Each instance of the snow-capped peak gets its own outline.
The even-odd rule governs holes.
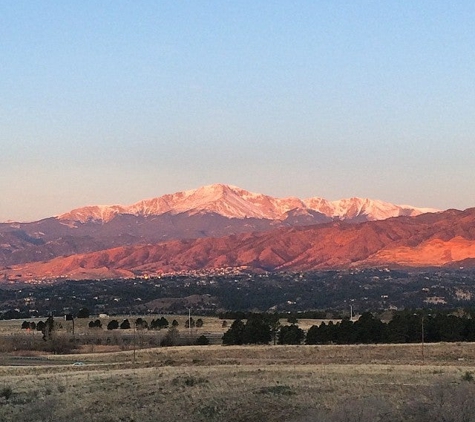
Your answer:
[[[355,220],[378,220],[403,215],[416,215],[426,212],[434,212],[438,210],[430,209],[420,209],[409,206],[400,206],[376,200],[356,198],[343,199],[338,201],[329,201],[323,198],[315,197],[304,200],[294,197],[278,198],[258,193],[249,192],[236,186],[220,184],[214,184],[195,189],[164,195],[160,197],[144,200],[128,206],[117,205],[107,206],[89,206],[73,210],[58,217],[59,219],[84,222],[92,220],[105,222],[109,221],[119,214],[130,214],[138,216],[147,216],[160,215],[166,213],[176,214],[183,213],[193,214],[205,212],[218,214],[230,218],[253,218],[279,220],[284,220],[290,211],[294,212],[301,212],[315,211],[332,218]]]

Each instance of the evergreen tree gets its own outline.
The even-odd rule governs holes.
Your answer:
[[[279,315],[277,314],[271,314],[266,316],[267,323],[269,324],[270,329],[271,333],[271,337],[274,345],[276,344],[277,337],[277,333],[278,333],[281,326],[280,321]]]
[[[198,345],[209,345],[210,341],[209,340],[206,336],[202,335],[201,336],[197,338],[195,344]]]
[[[387,341],[390,343],[406,343],[408,340],[408,320],[404,316],[397,312],[389,322],[387,326]]]
[[[122,323],[120,325],[120,329],[130,329],[131,327],[130,323],[128,319],[124,319]]]
[[[168,320],[164,317],[162,316],[159,321],[159,328],[166,328],[170,325],[169,324]]]
[[[291,315],[287,318],[287,322],[291,324],[297,324],[298,322],[298,320],[296,316],[295,315]]]
[[[84,307],[80,309],[79,310],[77,314],[77,318],[89,318],[90,314],[90,312],[88,308]]]
[[[193,318],[192,317],[188,319],[187,319],[185,323],[185,328],[190,328],[190,325],[192,329],[193,328],[195,327],[195,322]]]
[[[97,319],[94,321],[91,320],[88,325],[90,329],[91,328],[102,328],[102,324],[100,320],[98,319]]]
[[[336,342],[339,344],[353,344],[355,341],[355,331],[353,328],[353,322],[348,319],[350,318],[344,318],[340,323],[336,324],[335,328],[334,328],[336,336]]]
[[[361,316],[353,325],[354,330],[354,334],[352,337],[352,342],[359,343],[381,343],[384,337],[385,331],[385,325],[380,320],[376,318],[369,312],[364,312]]]
[[[222,338],[224,345],[243,345],[243,336],[245,325],[239,318],[232,323],[230,328],[225,332]]]
[[[471,318],[465,318],[464,323],[464,337],[465,341],[471,342],[475,342],[475,319]]]
[[[108,330],[112,330],[117,329],[119,328],[119,324],[117,320],[113,319],[115,320],[112,320],[108,323],[107,328]]]
[[[278,337],[278,344],[282,345],[286,344],[295,345],[301,344],[304,339],[305,339],[305,335],[304,331],[294,324],[290,325],[282,326],[280,329]]]
[[[136,319],[135,323],[135,327],[140,330],[141,329],[147,329],[148,327],[148,323],[140,317]]]
[[[43,340],[46,341],[51,340],[53,335],[54,327],[54,319],[51,315],[46,321],[44,327],[43,331],[42,329],[43,336]]]
[[[316,325],[312,325],[307,332],[306,338],[305,340],[305,344],[310,345],[318,344],[322,344],[319,334],[320,327]]]
[[[269,324],[265,319],[263,315],[257,314],[253,314],[248,319],[243,332],[243,344],[268,344],[271,340],[271,329]]]
[[[462,320],[463,319],[453,315],[446,315],[438,314],[434,319],[434,321],[438,327],[439,337],[436,341],[454,342],[463,340],[463,337],[465,325]]]

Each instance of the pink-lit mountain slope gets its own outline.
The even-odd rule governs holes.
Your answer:
[[[265,232],[246,233],[220,238],[206,238],[191,240],[177,240],[151,245],[137,245],[56,258],[46,262],[29,263],[0,269],[0,275],[7,279],[18,278],[24,279],[53,278],[61,276],[71,278],[106,278],[132,275],[232,268],[245,269],[249,271],[302,271],[332,269],[342,269],[381,266],[393,268],[414,267],[475,266],[475,208],[462,211],[450,210],[435,214],[426,214],[415,217],[401,217],[378,221],[350,224],[343,222],[334,222],[315,226],[283,228]]]
[[[235,187],[217,184],[193,190],[166,195],[154,199],[144,200],[129,206],[91,206],[77,209],[62,215],[28,223],[0,223],[0,266],[48,260],[60,256],[97,251],[110,248],[140,244],[151,244],[176,239],[189,239],[209,237],[222,237],[227,235],[265,231],[277,228],[304,226],[326,223],[337,220],[354,223],[364,221],[378,220],[396,216],[414,216],[432,210],[391,204],[380,201],[355,198],[332,202],[321,198],[300,199],[296,198],[276,198],[266,195],[254,193]]]
[[[108,222],[118,215],[127,214],[138,216],[156,216],[168,213],[173,215],[183,213],[191,215],[199,213],[213,213],[229,218],[252,218],[283,221],[287,219],[291,212],[302,215],[316,212],[332,219],[367,221],[380,220],[397,216],[414,216],[429,212],[436,212],[434,209],[397,205],[377,200],[354,198],[332,201],[316,197],[302,200],[296,197],[278,198],[262,194],[250,192],[235,186],[216,184],[192,190],[165,195],[160,197],[141,201],[129,206],[118,205],[106,206],[90,206],[76,209],[59,216],[60,220],[85,222],[93,220]]]

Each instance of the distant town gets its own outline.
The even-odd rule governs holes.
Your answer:
[[[169,275],[147,274],[130,279],[92,280],[74,281],[62,279],[31,283],[3,282],[0,286],[0,318],[4,319],[55,316],[77,313],[80,308],[87,308],[93,315],[106,314],[186,314],[191,308],[194,314],[213,315],[228,312],[316,313],[321,317],[345,316],[352,312],[431,308],[442,309],[467,308],[475,306],[475,271],[462,269],[412,270],[369,269],[340,271],[272,273],[253,274],[229,269],[210,272],[197,272]]]

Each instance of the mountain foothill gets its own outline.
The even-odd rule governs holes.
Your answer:
[[[373,267],[414,267],[475,266],[475,209],[442,211],[388,203],[376,200],[354,198],[332,201],[321,198],[278,198],[252,192],[233,186],[217,184],[146,200],[127,206],[89,206],[73,210],[67,213],[33,222],[0,223],[0,278],[6,281],[52,279],[63,277],[74,279],[131,277],[140,275],[232,269],[250,271],[303,271]]]

